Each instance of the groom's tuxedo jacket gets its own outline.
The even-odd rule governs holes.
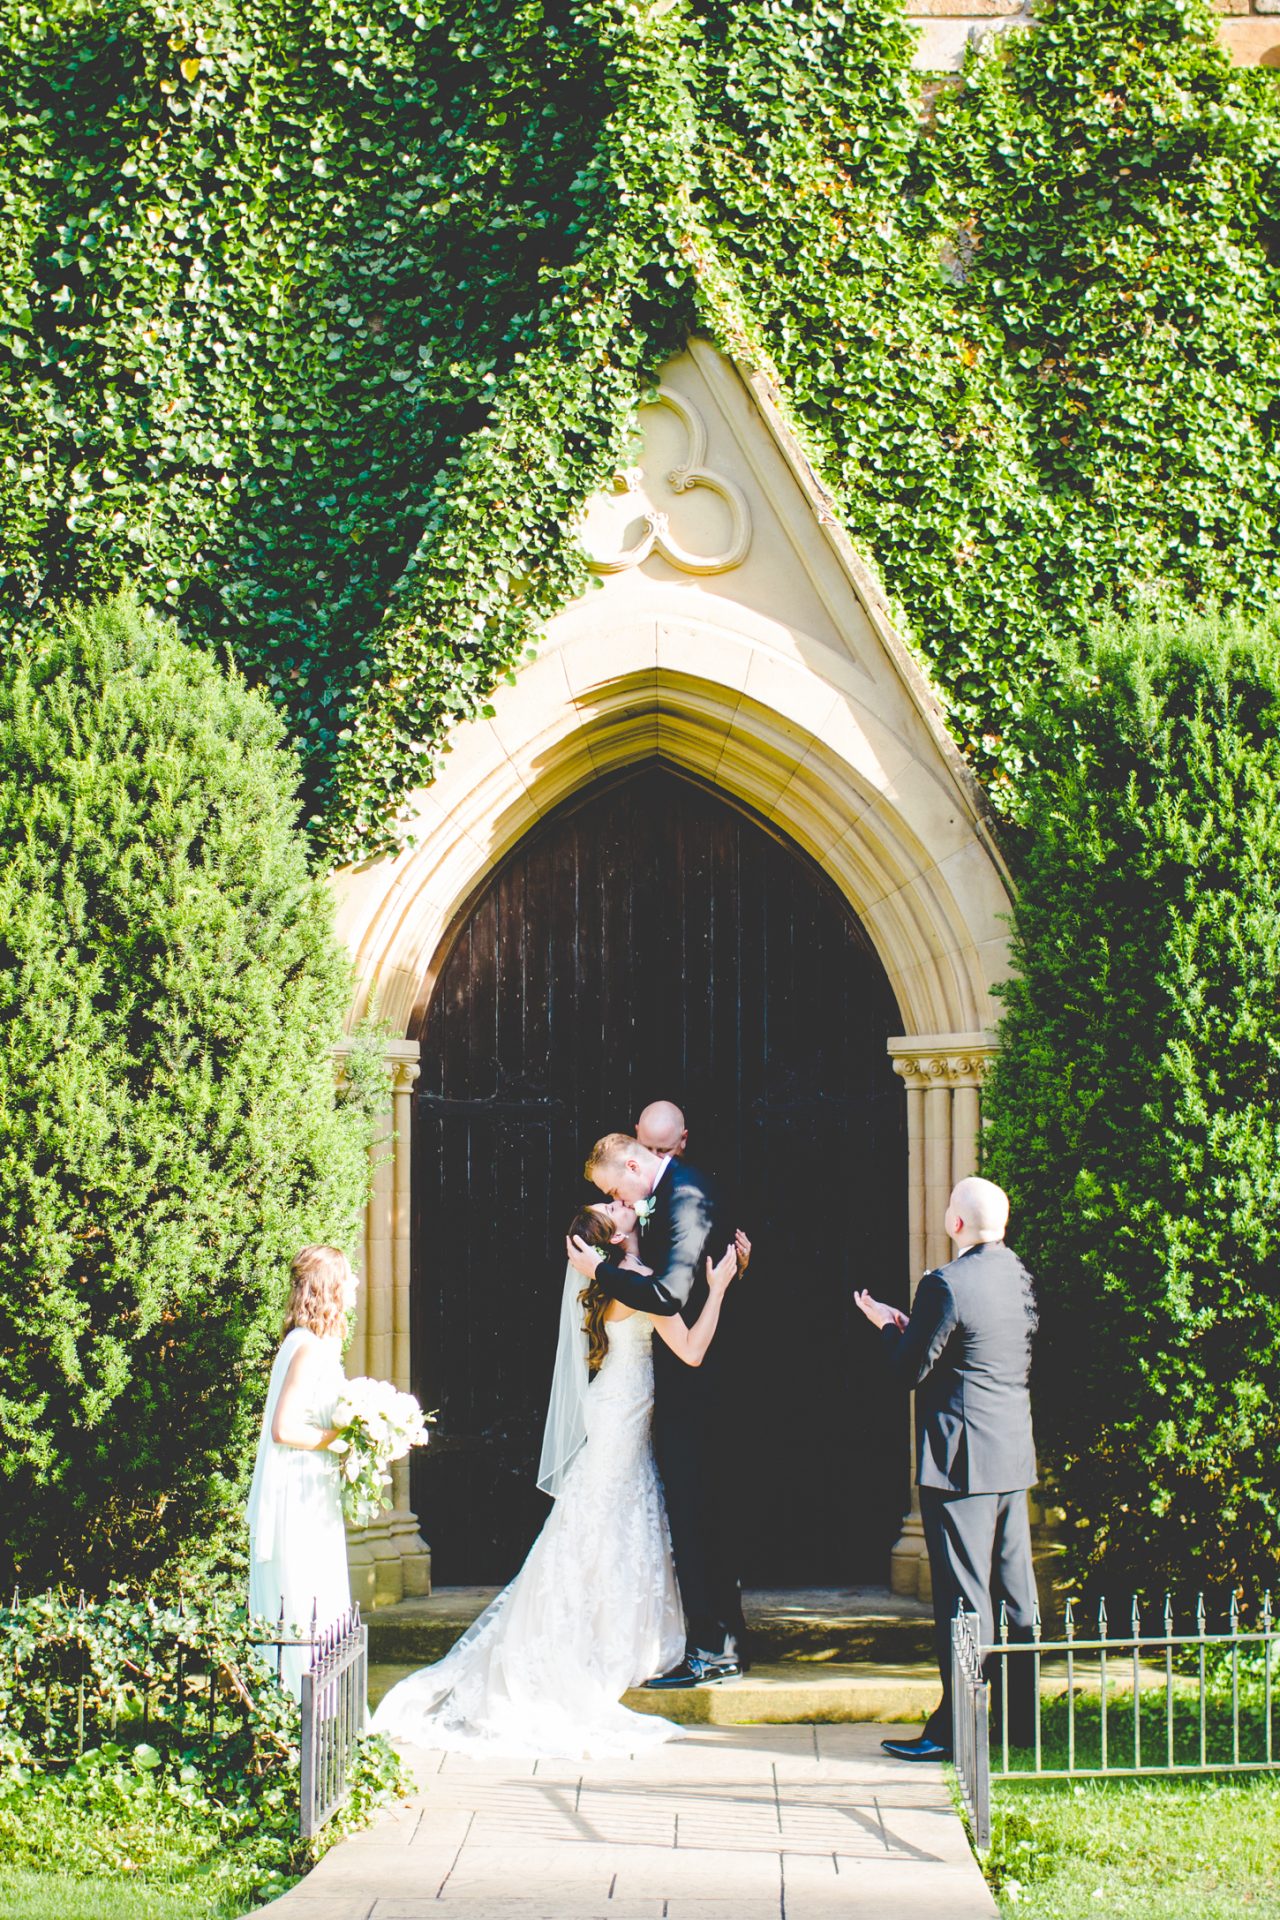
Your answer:
[[[711,1181],[680,1159],[671,1159],[654,1193],[654,1211],[641,1237],[641,1256],[653,1272],[650,1278],[605,1262],[597,1267],[596,1279],[607,1294],[634,1309],[661,1317],[679,1313],[690,1327],[697,1321],[708,1296],[705,1267],[708,1252],[723,1253],[729,1236],[717,1236],[718,1201]],[[662,1342],[654,1341],[655,1380],[691,1393],[704,1389],[714,1371],[715,1341],[701,1369],[688,1368]]]
[[[916,1389],[919,1486],[959,1495],[1014,1492],[1034,1485],[1037,1479],[1028,1379],[1036,1313],[1031,1279],[1017,1257],[1002,1241],[973,1246],[945,1267],[926,1274],[919,1284],[906,1330],[887,1325],[880,1334],[894,1373],[903,1386]]]

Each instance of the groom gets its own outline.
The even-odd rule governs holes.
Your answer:
[[[732,1569],[725,1525],[726,1488],[714,1460],[720,1437],[718,1356],[715,1342],[700,1368],[686,1366],[662,1343],[655,1341],[653,1437],[656,1460],[663,1483],[677,1575],[686,1615],[686,1657],[675,1669],[646,1683],[654,1689],[678,1689],[740,1677],[744,1628],[738,1582]],[[688,1326],[695,1323],[707,1298],[706,1263],[714,1242],[719,1249],[717,1203],[710,1183],[683,1159],[651,1151],[630,1135],[614,1133],[595,1143],[584,1172],[603,1194],[638,1208],[642,1217],[642,1250],[652,1278],[622,1269],[576,1237],[568,1246],[569,1260],[586,1279],[596,1279],[607,1295],[636,1310],[661,1317],[680,1313]]]

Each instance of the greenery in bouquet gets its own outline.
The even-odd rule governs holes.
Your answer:
[[[339,1431],[329,1446],[338,1459],[344,1516],[353,1526],[366,1526],[392,1507],[390,1466],[415,1447],[428,1444],[430,1423],[436,1414],[425,1414],[415,1397],[383,1381],[362,1377],[346,1382],[333,1419]]]

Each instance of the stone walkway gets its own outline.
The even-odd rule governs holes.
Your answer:
[[[940,1767],[894,1762],[879,1749],[882,1726],[859,1724],[692,1728],[667,1746],[635,1759],[594,1763],[479,1761],[436,1753],[411,1755],[419,1788],[413,1800],[384,1814],[372,1828],[336,1846],[301,1884],[260,1912],[279,1920],[834,1920],[987,1920],[996,1910],[966,1842]]]

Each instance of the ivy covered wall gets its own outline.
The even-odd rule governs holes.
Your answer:
[[[308,770],[309,805],[324,858],[346,859],[393,842],[396,811],[448,734],[536,641],[539,620],[586,585],[574,517],[626,447],[638,392],[693,324],[775,376],[822,476],[885,582],[982,776],[1013,805],[1025,696],[1054,670],[1055,640],[1103,596],[1265,602],[1278,568],[1280,125],[1272,75],[1231,70],[1204,0],[1056,0],[1033,34],[1009,34],[953,83],[911,73],[912,35],[889,0],[686,0],[673,6],[521,0],[327,0],[290,12],[270,0],[210,0],[197,17],[157,0],[3,0],[0,69],[0,422],[0,602],[11,639],[56,600],[132,579],[209,645],[229,647],[284,711]]]

